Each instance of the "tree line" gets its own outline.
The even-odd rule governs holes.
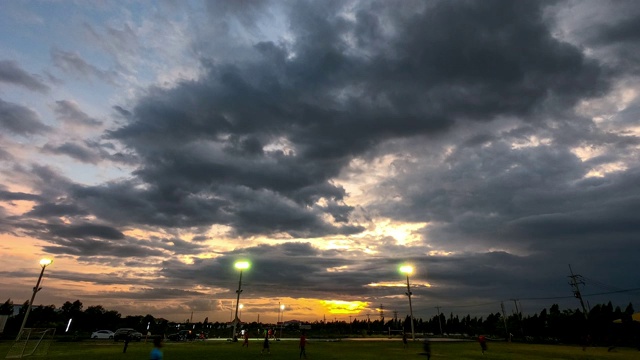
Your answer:
[[[609,346],[640,346],[640,323],[632,321],[634,309],[631,303],[623,310],[610,302],[593,306],[587,315],[578,309],[560,309],[557,304],[532,315],[517,313],[506,316],[500,313],[491,313],[485,317],[438,314],[428,319],[414,318],[414,328],[416,333],[432,336],[449,336],[474,337],[481,334],[498,339],[544,343],[555,343],[576,344],[588,342],[592,345]],[[228,323],[209,322],[207,318],[200,322],[190,323],[189,319],[179,323],[150,315],[124,316],[114,310],[107,310],[102,305],[88,306],[85,310],[81,301],[77,300],[73,302],[68,301],[58,308],[53,305],[32,307],[26,327],[43,328],[57,328],[56,333],[88,338],[92,331],[125,327],[133,328],[143,333],[162,334],[167,335],[182,329],[192,330],[210,337],[231,337]],[[328,337],[343,336],[398,335],[411,332],[411,321],[408,315],[404,320],[390,319],[338,321],[329,322],[321,321],[302,323],[312,325],[311,335]],[[2,337],[9,338],[16,336],[28,305],[28,300],[20,308],[18,314],[9,317]],[[14,314],[14,303],[9,299],[0,305],[0,314],[10,315]],[[257,333],[269,325],[255,323],[244,323],[241,328]],[[298,329],[289,323],[284,328],[285,334]]]

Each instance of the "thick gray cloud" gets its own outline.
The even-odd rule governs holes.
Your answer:
[[[562,112],[581,99],[600,94],[608,88],[597,63],[585,58],[579,49],[553,39],[542,16],[541,3],[501,5],[497,13],[495,3],[454,3],[443,2],[408,15],[379,4],[359,7],[354,21],[340,16],[340,7],[301,3],[289,14],[296,41],[287,47],[267,42],[257,44],[255,49],[261,56],[251,63],[228,65],[207,65],[207,75],[195,81],[185,81],[170,89],[153,89],[136,104],[128,124],[112,133],[111,137],[124,143],[142,157],[144,164],[136,173],[141,180],[166,197],[170,193],[182,200],[189,196],[213,196],[234,205],[225,205],[226,224],[234,227],[238,233],[289,233],[297,237],[319,236],[332,233],[353,233],[362,229],[355,226],[332,226],[319,219],[327,213],[337,221],[348,222],[351,209],[340,204],[345,192],[331,182],[354,155],[361,155],[386,139],[440,133],[460,121],[488,121],[500,116],[518,116],[527,121],[534,121],[543,113]],[[321,198],[332,201],[331,207],[307,209]],[[375,26],[383,21],[396,30],[393,34],[385,34]],[[283,139],[287,141],[287,148],[269,148]],[[345,42],[346,37],[355,37],[355,44]]]
[[[85,163],[95,163],[99,162],[102,158],[99,153],[92,151],[88,148],[82,145],[68,142],[57,146],[51,144],[47,144],[43,147],[43,151],[55,154],[66,155]]]
[[[51,89],[43,81],[36,76],[30,74],[23,70],[16,61],[8,60],[0,60],[0,82],[2,82],[25,87],[30,90],[45,93]]]
[[[410,261],[419,268],[415,282],[433,284],[415,288],[416,310],[422,316],[432,315],[436,306],[489,303],[481,311],[498,311],[500,300],[528,299],[532,311],[561,300],[574,307],[566,278],[568,264],[621,287],[637,287],[629,273],[639,255],[634,243],[640,233],[637,92],[633,87],[638,67],[637,13],[629,3],[586,5],[562,2],[452,1],[408,2],[297,2],[272,4],[268,2],[208,2],[202,15],[211,22],[194,24],[190,47],[201,64],[194,75],[131,91],[121,103],[108,105],[116,124],[96,140],[51,140],[40,148],[46,154],[63,154],[87,164],[113,163],[136,167],[130,176],[98,184],[79,184],[49,166],[16,166],[12,171],[31,180],[39,193],[28,199],[21,193],[4,191],[2,198],[35,201],[32,211],[2,220],[50,244],[43,250],[115,266],[156,267],[149,289],[137,288],[131,298],[184,296],[199,307],[200,293],[183,289],[210,286],[219,298],[232,297],[237,275],[231,264],[240,257],[250,258],[254,266],[246,273],[247,297],[314,297],[387,302],[391,308],[404,309],[403,288],[368,285],[403,280],[396,270],[400,261]],[[139,50],[140,35],[131,23],[104,28],[86,24],[89,38],[106,40],[100,46],[125,66],[134,64],[119,53]],[[55,68],[79,77],[117,84],[116,73],[99,69],[78,54],[53,48],[51,56]],[[45,131],[36,113],[18,104],[0,102],[1,119],[27,118],[27,124],[6,120],[0,126],[21,135]],[[412,234],[421,241],[405,243],[388,235],[375,235],[375,218],[426,225]],[[73,102],[62,99],[52,107],[55,117],[64,124],[102,125]],[[591,27],[553,11],[574,6],[606,8],[605,15]],[[285,21],[288,32],[279,39],[263,35],[265,21]],[[368,180],[378,177],[362,196],[348,193],[344,180]],[[322,250],[324,236],[353,245],[342,250]],[[209,237],[213,226],[224,228],[230,244],[219,244]],[[125,235],[131,229],[155,231],[148,240]],[[178,256],[212,252],[217,256],[185,262]],[[601,103],[618,112],[596,114]],[[272,245],[254,245],[264,238],[273,239]],[[291,238],[308,243],[277,243]]]
[[[55,101],[54,111],[59,121],[73,125],[88,126],[98,126],[102,124],[101,122],[91,117],[81,110],[77,104],[71,101],[65,100]]]
[[[4,129],[7,132],[12,134],[26,136],[24,135],[42,134],[47,132],[51,129],[46,125],[42,123],[37,113],[30,109],[21,105],[0,99],[0,128]]]

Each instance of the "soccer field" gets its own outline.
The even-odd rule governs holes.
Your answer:
[[[590,347],[583,351],[581,347],[556,345],[536,345],[498,342],[489,344],[487,353],[482,355],[478,344],[474,342],[431,342],[432,359],[542,359],[546,360],[559,359],[640,359],[640,351],[630,348],[618,348],[609,353],[606,348]],[[271,354],[261,354],[262,342],[258,340],[251,340],[249,348],[241,348],[241,342],[233,343],[223,341],[169,342],[163,343],[164,360],[222,359],[229,360],[258,359],[262,358],[275,360],[282,359],[297,359],[299,355],[298,342],[294,340],[288,341],[271,342]],[[420,342],[410,343],[407,349],[403,348],[401,341],[346,341],[330,342],[311,339],[307,346],[307,358],[312,360],[333,359],[373,360],[388,359],[426,359]],[[130,343],[126,353],[122,352],[123,342],[85,340],[81,342],[55,342],[51,344],[47,359],[58,360],[105,360],[148,359],[152,346],[151,342]],[[13,342],[6,340],[0,343],[0,355],[4,358]]]

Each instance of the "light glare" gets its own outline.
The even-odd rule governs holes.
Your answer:
[[[413,273],[413,267],[409,265],[404,265],[400,267],[400,271],[401,273],[409,275]]]
[[[50,265],[53,261],[54,260],[44,258],[39,261],[41,262],[39,262],[41,266],[46,266]]]
[[[235,266],[235,268],[242,270],[248,269],[250,266],[249,262],[245,261],[238,261],[240,262],[236,262],[234,266]]]

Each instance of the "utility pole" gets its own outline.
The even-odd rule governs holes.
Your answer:
[[[505,313],[504,303],[501,301],[501,307],[503,318],[504,326],[505,328],[506,338],[509,342],[510,340],[510,338],[507,326],[507,322],[506,318]]]
[[[578,274],[574,274],[571,267],[569,263],[570,274],[569,279],[570,278],[569,284],[572,288],[575,297],[579,299],[583,312],[586,321],[587,317],[588,319],[588,314],[587,309],[584,303],[580,290],[579,285],[585,285],[584,281],[582,280],[582,276]]]
[[[440,306],[436,306],[436,308],[438,312],[438,319],[440,331],[440,334],[443,335],[442,325],[441,323],[440,310]]]
[[[521,336],[524,336],[524,331],[522,319],[521,309],[518,308],[518,304],[519,300],[517,299],[510,299],[514,302],[517,319],[519,320],[520,329],[521,333]]]
[[[383,324],[384,324],[384,305],[382,304],[380,304],[379,312],[380,314],[380,319]]]
[[[370,334],[370,314],[367,314],[367,326],[368,334]]]

